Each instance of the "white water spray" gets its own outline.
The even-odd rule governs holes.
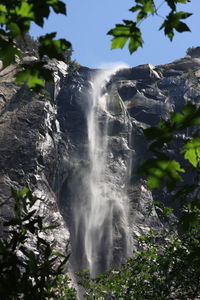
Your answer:
[[[123,255],[126,256],[128,247],[127,228],[128,228],[126,211],[127,205],[126,200],[126,196],[121,187],[117,185],[117,174],[112,174],[107,162],[109,154],[108,135],[109,120],[112,116],[109,112],[108,108],[110,99],[105,87],[113,75],[124,66],[119,66],[111,70],[101,70],[92,83],[91,104],[87,117],[88,133],[88,151],[90,167],[87,180],[88,191],[86,208],[84,210],[85,235],[84,240],[85,255],[88,267],[92,277],[103,271],[113,266],[114,268],[115,253],[120,246],[116,244],[116,240],[123,245]]]

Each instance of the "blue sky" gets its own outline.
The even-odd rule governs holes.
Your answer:
[[[171,42],[164,35],[163,31],[157,31],[163,21],[161,17],[151,17],[142,23],[141,27],[143,34],[144,46],[135,53],[130,55],[127,49],[110,50],[110,42],[111,36],[105,35],[109,30],[124,19],[133,19],[133,15],[127,10],[134,5],[134,1],[126,0],[72,0],[64,1],[67,5],[68,17],[52,14],[47,21],[43,30],[38,27],[33,26],[31,33],[34,37],[50,32],[56,31],[59,38],[65,38],[71,42],[74,50],[72,58],[82,65],[94,68],[106,63],[123,62],[132,67],[141,64],[150,63],[154,65],[168,63],[176,59],[184,56],[186,49],[192,46],[200,46],[200,36],[199,32],[200,24],[200,0],[192,0],[188,5],[180,5],[180,9],[193,13],[187,22],[192,32],[179,34],[177,32],[173,41]],[[164,3],[159,10],[160,15],[165,15],[167,8]],[[157,5],[161,4],[164,0],[156,0]]]

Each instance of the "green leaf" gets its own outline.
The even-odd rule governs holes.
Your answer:
[[[54,1],[55,3],[56,4],[52,4],[53,9],[55,12],[56,13],[60,13],[66,15],[66,6],[64,2],[60,1],[56,1],[58,0]]]
[[[112,39],[111,49],[115,49],[120,48],[122,49],[127,41],[129,39],[126,37],[117,37]]]
[[[191,1],[189,0],[166,0],[166,1],[170,8],[174,11],[176,10],[176,6],[178,2],[179,3],[185,4]]]
[[[63,254],[57,251],[58,252],[52,252],[52,255],[58,257],[66,258],[67,257]]]
[[[71,48],[71,43],[63,39],[56,40],[52,40],[55,38],[56,34],[56,32],[54,32],[50,34],[46,34],[46,35],[39,38],[40,45],[39,48],[39,52],[40,58],[41,58],[46,55],[50,58],[55,58],[59,60],[63,60],[64,59],[63,54],[64,52],[70,48]]]
[[[196,151],[193,149],[189,149],[191,150],[187,150],[184,156],[185,159],[188,159],[191,164],[195,167],[197,167],[198,163],[198,159],[200,156],[198,155],[196,155]]]
[[[29,70],[25,70],[18,72],[16,75],[16,83],[17,85],[21,84],[25,82],[27,82],[28,87],[36,90],[40,90],[40,89],[44,88],[45,84],[44,80],[41,77],[40,79],[39,73],[38,71],[32,72]]]
[[[34,16],[33,8],[33,4],[27,3],[29,2],[22,1],[20,6],[16,6],[16,10],[15,10],[17,15],[24,18],[33,19],[34,21],[35,14]]]
[[[7,20],[8,22],[6,15],[4,14],[0,14],[0,24],[7,24]]]
[[[37,92],[41,91],[42,87],[43,89],[45,85],[45,80],[49,82],[53,82],[53,76],[52,71],[46,68],[44,62],[34,62],[34,63],[26,65],[27,64],[22,64],[20,67],[24,69],[16,74],[16,84],[21,84],[25,82],[27,82],[28,87],[32,89]]]
[[[0,24],[6,24],[8,20],[7,9],[4,5],[0,4]]]
[[[138,5],[136,5],[132,7],[128,10],[134,13],[135,12],[142,9],[142,6]]]
[[[168,160],[157,159],[159,158],[154,159],[150,158],[152,159],[147,159],[139,169],[139,173],[141,174],[145,174],[147,177],[147,182],[149,189],[158,188],[163,184],[166,183],[167,187],[171,189],[175,186],[177,181],[183,181],[183,180],[179,173],[184,173],[185,171],[180,165],[178,161],[168,159]]]
[[[33,1],[33,11],[35,16],[34,21],[36,24],[42,27],[43,27],[44,23],[44,18],[48,18],[50,13],[50,9],[52,8],[56,14],[57,13],[58,13],[66,15],[66,7],[64,2],[56,0],[43,0],[41,1]],[[39,12],[41,13],[38,13]]]
[[[14,37],[21,37],[22,39],[22,33],[20,28],[17,24],[12,22],[13,23],[9,23],[6,27],[10,32],[10,34]]]
[[[27,221],[28,219],[29,223],[32,217],[36,212],[38,210],[34,210],[32,211],[31,211],[24,217],[22,221]]]
[[[139,12],[137,16],[137,23],[138,23],[142,20],[146,18],[147,18],[149,13],[153,15],[155,12],[155,8],[154,1],[152,0],[136,0],[137,5],[132,7],[130,10],[132,12],[140,11]]]
[[[196,126],[200,125],[200,108],[195,105],[191,103],[187,103],[189,104],[185,105],[180,113],[175,113],[177,112],[170,113],[172,122],[173,122],[177,130],[183,129],[187,128],[191,126]]]
[[[22,57],[22,53],[16,48],[12,42],[8,41],[5,40],[0,37],[0,58],[3,62],[3,64],[4,68],[8,66],[12,63],[15,62],[16,56],[20,57],[20,58]]]
[[[22,196],[26,196],[29,191],[30,193],[30,189],[26,187],[27,188],[24,188],[18,193]]]
[[[5,5],[0,4],[0,13],[3,13],[1,12],[6,13],[8,12],[6,7],[5,6]]]
[[[131,21],[125,20],[122,21],[126,24],[117,24],[115,28],[112,29],[106,34],[111,35],[115,37],[112,39],[111,49],[116,49],[121,48],[121,50],[129,39],[129,45],[128,43],[129,51],[131,54],[139,48],[137,47],[142,47],[143,43],[142,36],[141,38],[141,33],[140,29],[136,26],[136,23]]]
[[[176,27],[175,29],[179,32],[181,33],[182,32],[190,31],[190,28],[187,26],[188,25],[182,22],[179,22]]]
[[[160,179],[155,177],[156,176],[148,176],[147,180],[147,184],[150,189],[154,189],[159,188],[161,184],[161,180]]]
[[[140,41],[141,40],[137,40],[133,38],[130,38],[128,46],[130,54],[131,54],[137,50],[141,45],[142,48],[142,45]]]
[[[185,153],[184,158],[188,160],[194,167],[197,167],[198,163],[198,161],[200,158],[200,138],[192,138],[192,140],[186,143],[181,149],[181,153]]]
[[[164,29],[165,35],[167,35],[168,36],[170,40],[172,40],[174,35],[174,29],[179,32],[181,32],[190,31],[189,27],[184,23],[179,20],[184,19],[185,19],[191,16],[193,14],[185,12],[182,11],[174,13],[173,10],[167,17],[161,26],[159,30]]]

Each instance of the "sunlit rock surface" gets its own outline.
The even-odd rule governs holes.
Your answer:
[[[76,210],[83,209],[80,203],[86,195],[83,187],[88,179],[88,170],[90,169],[87,113],[90,108],[89,98],[91,97],[91,83],[97,71],[82,66],[76,75],[68,76],[67,71],[67,66],[52,60],[48,67],[53,68],[55,75],[55,85],[47,85],[47,90],[37,95],[23,86],[15,86],[13,79],[15,71],[15,65],[0,71],[0,200],[6,203],[1,207],[0,218],[5,219],[12,215],[12,203],[9,198],[11,186],[18,188],[28,186],[43,199],[38,207],[38,213],[45,216],[46,222],[61,225],[58,229],[47,237],[56,243],[59,249],[65,249],[67,240],[71,242],[72,254],[71,260],[72,270],[76,271],[83,267],[88,267],[84,251],[84,225],[77,227]],[[111,267],[119,266],[125,257],[137,249],[137,236],[146,232],[150,229],[159,227],[163,225],[155,209],[150,215],[145,208],[160,194],[154,195],[146,188],[145,181],[136,174],[137,167],[146,156],[147,143],[142,130],[150,126],[156,125],[161,118],[167,119],[169,111],[179,110],[188,100],[199,104],[200,96],[200,86],[199,77],[200,59],[197,52],[169,64],[159,66],[145,65],[121,70],[111,77],[101,91],[109,95],[110,101],[108,107],[109,112],[107,137],[108,149],[107,161],[109,172],[113,178],[118,191],[123,190],[127,197],[126,214],[126,223],[129,242],[125,245],[122,232],[117,231],[118,223],[123,221],[117,211],[113,220],[114,227],[113,232],[114,238],[112,254]],[[102,243],[98,264],[108,267],[104,261],[108,251]],[[99,127],[104,126],[105,114],[98,116]],[[162,190],[162,198],[167,198],[166,192]],[[105,267],[99,267],[99,271],[103,271]],[[183,139],[184,135],[176,138]],[[124,249],[128,245],[129,249]]]

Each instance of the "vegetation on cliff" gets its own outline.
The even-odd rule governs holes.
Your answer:
[[[37,206],[40,199],[32,194],[28,187],[18,192],[13,189],[11,197],[14,201],[14,216],[8,221],[4,222],[4,237],[0,241],[0,292],[1,298],[6,300],[11,299],[39,299],[67,299],[71,300],[76,299],[74,289],[69,287],[70,280],[67,275],[63,275],[66,270],[66,263],[69,257],[69,254],[58,253],[45,236],[49,230],[53,230],[55,226],[48,226],[44,224],[44,217],[38,215],[38,211]]]

